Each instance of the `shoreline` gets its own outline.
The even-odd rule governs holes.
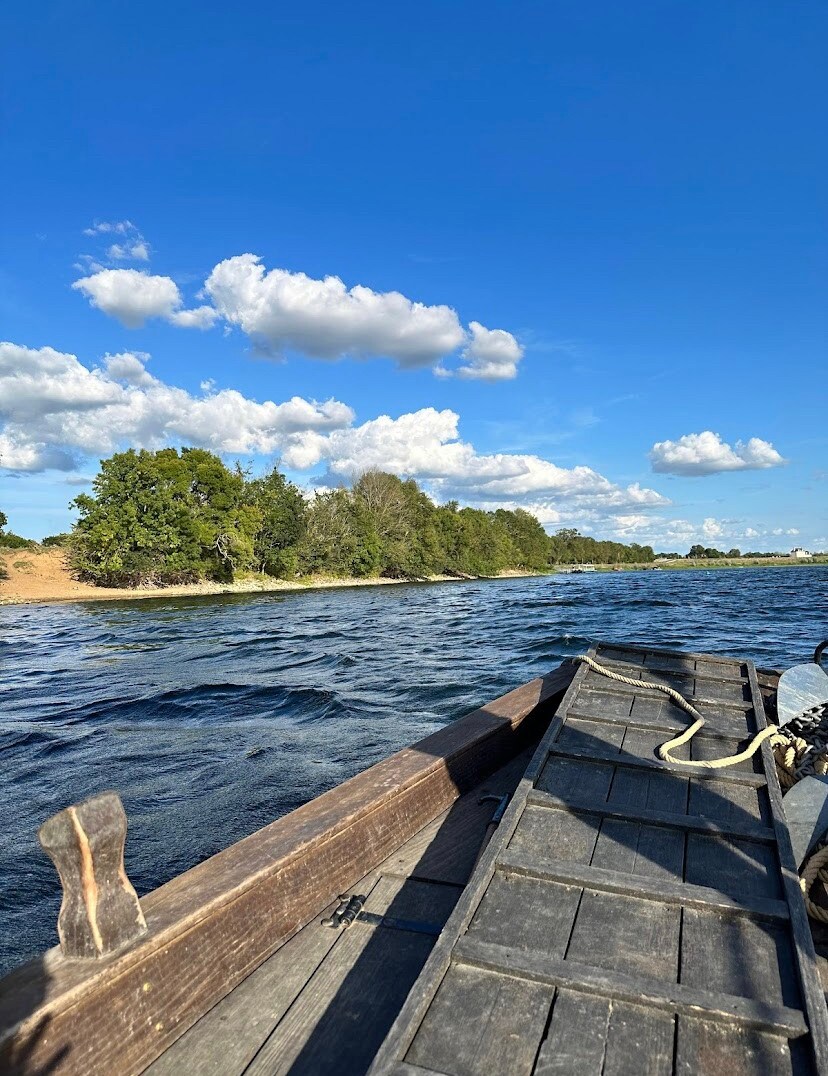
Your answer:
[[[9,578],[0,579],[0,606],[87,601],[110,601],[286,592],[388,585],[481,581],[516,578],[542,578],[558,574],[571,574],[571,566],[565,566],[545,572],[510,570],[495,576],[465,577],[441,575],[419,579],[395,579],[382,577],[354,578],[349,577],[313,576],[297,580],[280,580],[265,576],[251,576],[229,583],[207,581],[161,587],[111,588],[100,587],[74,579],[67,567],[62,550],[42,548],[35,550],[0,551],[0,562],[5,564]],[[827,566],[825,557],[809,561],[796,561],[780,558],[757,560],[666,561],[636,565],[596,565],[596,574],[636,571],[705,571],[746,568],[801,568]]]
[[[68,570],[59,551],[42,551],[34,555],[28,551],[15,551],[15,555],[24,554],[18,560],[30,557],[32,566],[43,567],[45,557],[47,572],[15,571],[11,564],[9,578],[0,581],[0,606],[14,606],[70,602],[131,600],[289,592],[385,585],[420,584],[443,582],[465,582],[541,576],[545,573],[510,570],[496,576],[464,577],[442,575],[418,579],[396,579],[381,577],[362,578],[318,576],[306,577],[300,581],[282,580],[269,577],[248,577],[232,582],[221,583],[213,581],[158,587],[116,588],[100,587],[74,579]]]

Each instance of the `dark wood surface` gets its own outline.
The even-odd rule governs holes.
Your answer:
[[[122,1076],[140,1072],[333,901],[440,817],[456,800],[538,738],[574,672],[570,665],[526,684],[368,770],[175,879],[141,900],[148,934],[121,952],[93,961],[68,960],[56,949],[0,981],[0,1070],[4,1073],[117,1073]],[[428,843],[421,851],[450,885],[451,873],[463,870]]]
[[[306,926],[197,1023],[148,1068],[146,1076],[239,1076],[243,1073],[335,1073],[342,1076],[365,1072],[434,944],[436,935],[407,929],[417,924],[441,928],[468,879],[496,803],[479,801],[484,793],[512,793],[531,758],[531,747],[465,795],[353,887],[353,891],[369,895],[362,915],[350,929],[336,931],[321,924],[322,915]]]
[[[770,748],[736,768],[715,771],[664,764],[655,748],[690,719],[663,694],[614,682],[582,665],[522,779],[511,805],[375,1059],[371,1073],[424,1070],[462,1076],[495,1072],[704,1074],[828,1072],[828,1022]],[[761,685],[750,662],[631,648],[598,647],[597,660],[629,674],[669,684],[696,703],[711,722],[689,745],[688,760],[730,754],[766,725]]]

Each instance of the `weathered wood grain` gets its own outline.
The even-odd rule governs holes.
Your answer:
[[[408,1053],[407,1060],[415,1065],[463,1076],[480,1072],[482,1064],[491,1073],[509,1073],[515,1076],[531,1073],[540,1040],[545,1028],[554,990],[544,985],[493,974],[462,966],[453,966],[442,982],[427,1016]]]
[[[639,976],[580,964],[572,960],[552,960],[543,955],[464,937],[457,944],[455,951],[457,963],[550,985],[576,989],[582,992],[639,1004],[669,1012],[702,1015],[711,1020],[760,1028],[791,1036],[803,1035],[808,1029],[802,1011],[754,998],[748,998]]]
[[[58,920],[58,933],[63,954],[68,958],[99,958],[119,950],[144,935],[147,928],[137,895],[126,874],[124,863],[124,850],[127,828],[126,814],[116,792],[105,792],[63,810],[43,823],[38,832],[39,842],[56,866],[63,888],[63,898]]]
[[[331,901],[442,812],[457,798],[533,740],[551,711],[542,704],[556,702],[573,677],[571,666],[535,680],[381,763],[161,887],[140,902],[149,928],[146,938],[114,957],[105,957],[90,968],[64,959],[55,950],[0,982],[0,1067],[11,1074],[49,1065],[55,1074],[98,1070],[137,1073]]]
[[[823,1045],[828,1023],[816,981],[801,899],[797,894],[774,765],[768,744],[751,762],[723,771],[663,763],[657,756],[673,704],[583,670],[575,678],[514,797],[504,825],[477,869],[375,1061],[372,1073],[393,1072],[399,1062],[414,1060],[426,1026],[431,1040],[449,1041],[451,1026],[437,1002],[442,986],[465,970],[471,983],[474,971],[556,989],[548,1030],[538,1046],[535,1072],[670,1073],[690,1057],[702,1072],[757,1071],[752,1064],[768,1048],[795,1074],[828,1071]],[[716,736],[705,735],[684,751],[687,760],[702,761],[728,754],[765,723],[762,695],[754,667],[749,662],[598,646],[591,652],[599,662],[618,658],[630,670],[679,689],[719,723]],[[483,1049],[462,1070],[482,1074],[492,1070]],[[680,1054],[675,1034],[685,1020],[697,1021],[687,1026]],[[448,1057],[422,1061],[453,1073]]]

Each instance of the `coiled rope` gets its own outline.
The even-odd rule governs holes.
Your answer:
[[[765,740],[769,740],[774,756],[778,778],[785,791],[805,776],[828,774],[828,732],[817,731],[824,720],[828,719],[828,707],[816,707],[791,723],[793,728],[770,725],[756,735],[745,750],[733,755],[709,760],[691,760],[676,758],[672,752],[690,741],[705,724],[705,718],[683,695],[667,685],[621,674],[600,664],[588,655],[582,654],[573,659],[606,678],[632,686],[658,691],[668,696],[693,719],[693,723],[679,735],[658,747],[657,754],[663,761],[679,766],[691,766],[713,770],[731,767],[752,757]],[[816,920],[828,924],[828,910],[811,900],[810,891],[816,881],[821,881],[828,891],[828,844],[817,849],[803,865],[800,874],[800,883],[808,914]],[[793,729],[810,731],[817,743],[811,744]]]
[[[600,664],[586,654],[578,656],[575,660],[586,665],[594,671],[610,679],[632,686],[656,690],[667,695],[682,709],[694,719],[693,723],[679,735],[661,745],[656,752],[663,761],[676,765],[685,765],[708,769],[722,769],[736,765],[752,757],[765,740],[780,734],[779,728],[775,725],[770,725],[756,735],[746,749],[734,755],[710,760],[687,760],[674,757],[672,752],[690,741],[705,724],[705,719],[699,711],[676,690],[664,684],[623,675]]]

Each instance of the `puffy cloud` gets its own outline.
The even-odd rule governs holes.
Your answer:
[[[112,222],[96,222],[91,226],[83,230],[84,235],[90,237],[113,234],[126,235],[133,232],[137,232],[135,225],[129,220]]]
[[[367,469],[378,468],[419,479],[439,501],[455,497],[481,507],[524,506],[549,526],[572,518],[597,518],[625,511],[640,512],[670,503],[661,494],[636,484],[620,487],[586,465],[566,469],[532,454],[482,454],[458,435],[459,416],[453,411],[428,408],[394,418],[384,415],[355,426],[352,408],[334,399],[321,403],[296,397],[280,403],[255,401],[230,388],[215,392],[211,381],[203,382],[200,396],[163,382],[147,370],[148,355],[135,351],[104,356],[100,368],[88,368],[71,355],[48,348],[34,349],[0,343],[0,465],[8,469],[33,471],[54,468],[75,472],[84,456],[100,456],[125,446],[155,448],[170,444],[195,444],[223,453],[268,455],[279,454],[287,467],[302,471],[327,466],[326,484],[350,480]]]
[[[149,318],[161,318],[186,327],[209,328],[217,316],[211,307],[201,307],[195,310],[182,310],[183,298],[176,284],[170,277],[155,275],[137,269],[103,269],[76,281],[71,286],[88,298],[92,306],[117,319],[127,328],[140,328]]]
[[[197,444],[219,452],[271,454],[290,449],[296,441],[314,431],[325,433],[352,423],[355,415],[347,405],[334,400],[319,403],[296,397],[281,403],[267,401],[260,403],[230,389],[196,396],[153,377],[145,367],[148,356],[134,352],[106,356],[101,369],[89,369],[74,356],[49,348],[31,349],[4,342],[0,348],[0,466],[10,470],[75,469],[80,455],[105,455],[124,445],[153,448],[172,443]]]
[[[149,261],[149,248],[147,243],[143,240],[136,240],[136,241],[124,244],[112,244],[107,250],[107,256],[111,259],[116,261],[123,260],[130,260]]]
[[[323,437],[316,433],[306,436],[294,446],[296,454],[283,457],[288,465],[310,467],[326,461],[332,480],[351,479],[367,469],[383,469],[422,480],[439,500],[455,497],[487,507],[519,502],[549,522],[556,521],[560,501],[604,512],[631,505],[646,507],[670,504],[668,500],[655,491],[634,485],[622,489],[589,467],[562,468],[533,454],[482,454],[459,438],[457,412],[427,408],[397,417],[381,416],[355,427],[338,429]]]
[[[745,526],[742,520],[707,517],[700,521],[643,514],[614,515],[598,521],[600,534],[624,541],[636,541],[643,544],[649,544],[656,548],[686,552],[693,543],[727,550],[732,545],[753,549],[763,541],[765,548],[779,547],[780,543],[769,540],[773,538],[797,536],[799,532],[796,528],[778,528],[770,529],[753,526]]]
[[[185,310],[182,294],[172,278],[134,269],[108,267],[89,255],[81,255],[78,267],[87,274],[72,285],[95,307],[130,328],[138,328],[151,318],[161,318],[180,328],[209,329],[220,316],[229,328],[238,325],[261,354],[278,357],[291,348],[313,358],[324,359],[388,357],[407,368],[431,366],[438,375],[495,381],[514,378],[524,350],[511,333],[472,321],[466,331],[451,306],[418,303],[395,291],[380,293],[359,284],[349,288],[336,276],[315,279],[306,274],[277,268],[266,270],[259,257],[249,253],[225,259],[213,268],[199,297],[209,299],[211,303]],[[85,234],[135,229],[128,241],[111,244],[106,252],[110,262],[128,259],[149,260],[149,246],[130,221],[97,224]],[[455,370],[442,365],[442,360],[455,356],[461,347],[460,364]]]
[[[656,442],[649,454],[653,471],[678,475],[705,475],[727,471],[768,468],[782,465],[786,462],[769,442],[754,437],[745,442],[738,441],[733,447],[723,441],[719,435],[711,431],[706,431],[696,434],[687,434],[675,441]]]
[[[334,359],[349,355],[357,357],[387,355],[405,366],[429,365],[457,348],[465,339],[456,313],[449,306],[429,306],[409,300],[399,292],[378,293],[359,285],[349,288],[337,277],[314,279],[303,273],[279,269],[266,271],[259,258],[249,253],[221,261],[209,275],[204,288],[222,316],[248,334],[264,352],[279,354],[288,346],[316,358]]]
[[[105,251],[110,263],[130,260],[147,262],[150,257],[150,246],[138,228],[129,220],[109,222],[97,222],[83,231],[85,236],[94,238],[120,236],[122,241],[111,243]],[[89,268],[98,270],[105,267],[89,255],[80,255],[80,260]]]
[[[517,374],[517,365],[523,355],[523,349],[512,334],[504,330],[489,330],[475,320],[469,323],[471,338],[463,353],[466,363],[457,369],[457,376],[470,379],[493,380],[513,379]]]
[[[212,270],[204,289],[225,321],[240,327],[264,353],[279,356],[289,347],[319,359],[388,357],[409,368],[433,365],[465,345],[459,376],[494,380],[514,377],[523,350],[511,334],[503,330],[489,330],[478,322],[471,322],[469,333],[464,330],[455,311],[447,305],[428,305],[408,299],[399,292],[380,293],[359,285],[349,288],[336,276],[320,279],[278,268],[267,271],[257,256],[248,253],[222,261]],[[439,365],[435,371],[449,377],[452,372]]]

